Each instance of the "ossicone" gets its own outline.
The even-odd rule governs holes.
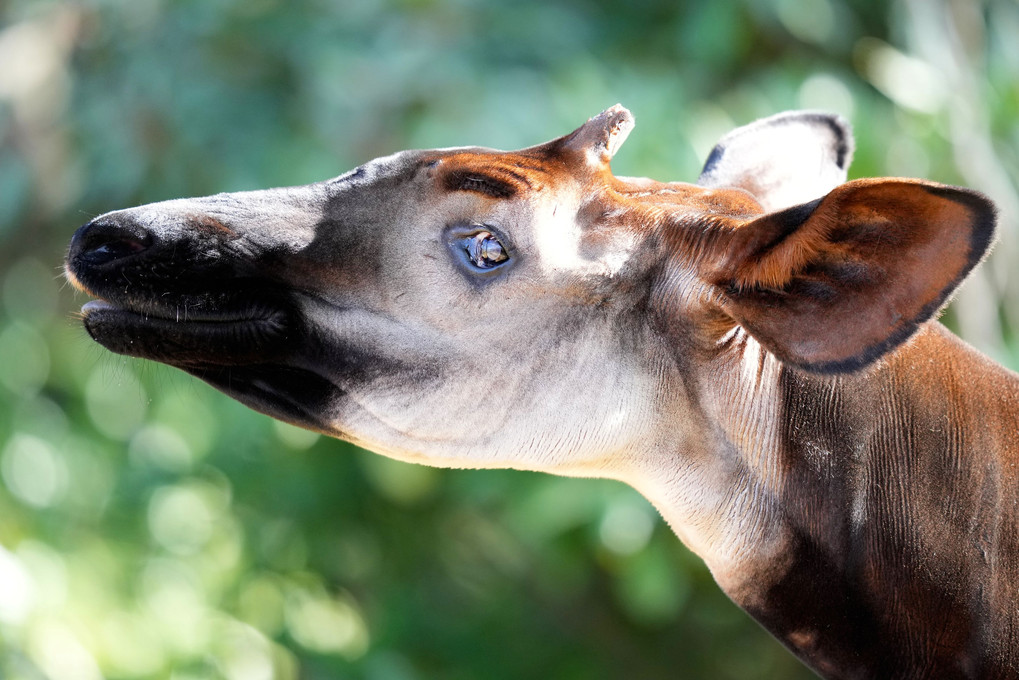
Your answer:
[[[620,104],[616,104],[590,119],[575,131],[559,140],[562,149],[579,153],[586,164],[595,169],[605,168],[625,141],[635,124],[634,118],[630,112]]]

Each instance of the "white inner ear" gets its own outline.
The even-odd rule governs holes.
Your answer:
[[[712,151],[697,183],[707,188],[735,187],[745,189],[755,196],[768,213],[811,201],[825,195],[837,186],[845,182],[853,151],[853,139],[849,124],[838,115],[816,112],[785,112],[737,129],[725,136]]]

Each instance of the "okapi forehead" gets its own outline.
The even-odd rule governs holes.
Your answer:
[[[761,204],[749,193],[739,189],[707,189],[695,184],[680,182],[662,182],[646,178],[614,177],[608,164],[600,172],[570,164],[570,154],[560,152],[555,141],[539,147],[510,152],[481,149],[464,149],[432,158],[426,155],[420,162],[425,165],[437,167],[439,183],[448,191],[471,191],[494,198],[512,198],[547,190],[556,190],[567,186],[579,188],[586,202],[597,201],[605,215],[640,210],[676,213],[716,214],[739,218],[755,216],[762,212]]]
[[[607,184],[611,177],[609,161],[626,139],[634,124],[632,114],[618,104],[589,119],[586,123],[569,134],[542,144],[511,152],[503,152],[480,149],[443,150],[449,152],[439,161],[442,183],[448,189],[474,191],[496,198],[510,198],[524,191],[535,192],[547,187],[561,187],[565,182],[576,181],[586,184],[593,179],[595,187]]]

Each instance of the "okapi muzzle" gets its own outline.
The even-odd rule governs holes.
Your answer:
[[[516,468],[624,480],[652,501],[684,542],[704,559],[725,591],[812,668],[830,678],[1019,678],[1019,379],[943,330],[934,317],[989,248],[996,228],[993,205],[979,193],[915,179],[846,179],[854,145],[848,125],[836,115],[788,112],[740,128],[719,141],[695,184],[613,176],[609,163],[634,125],[629,112],[616,105],[562,138],[514,152],[469,148],[400,152],[316,185],[161,202],[99,216],[75,233],[65,262],[68,279],[96,299],[82,308],[87,333],[111,351],[177,366],[263,413],[347,440],[393,458],[439,466]]]
[[[314,188],[297,191],[252,192],[239,199],[237,195],[222,195],[198,201],[170,201],[151,211],[140,209],[110,213],[94,220],[73,235],[66,272],[75,285],[98,298],[82,307],[84,326],[93,338],[114,352],[164,362],[191,372],[257,408],[310,425],[317,423],[315,410],[324,389],[315,373],[302,370],[297,359],[313,352],[312,339],[299,312],[295,291],[272,273],[290,244],[295,251],[293,238],[301,238],[296,219],[303,219],[310,230],[322,209],[311,204]],[[251,212],[261,203],[266,211],[283,209],[283,202],[290,201],[290,220],[283,223],[289,233],[271,241],[241,228],[237,215],[255,216]],[[275,224],[264,222],[267,232]]]

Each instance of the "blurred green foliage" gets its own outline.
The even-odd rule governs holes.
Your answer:
[[[990,194],[1002,208],[1002,242],[995,256],[969,284],[947,320],[984,350],[1012,364],[1019,318],[1016,178],[1019,174],[1019,7],[1011,0],[773,0],[493,2],[466,0],[10,0],[0,7],[0,675],[13,680],[173,679],[194,680],[493,678],[792,678],[810,675],[717,590],[700,561],[686,551],[643,499],[619,484],[509,472],[439,471],[395,463],[263,418],[171,369],[112,356],[91,343],[73,319],[78,300],[60,277],[60,257],[75,226],[107,210],[153,200],[315,181],[401,148],[474,144],[513,149],[560,135],[617,100],[634,110],[639,126],[615,161],[616,173],[692,180],[714,140],[734,125],[792,107],[836,109],[854,121],[859,143],[853,175],[909,175],[974,186]]]

